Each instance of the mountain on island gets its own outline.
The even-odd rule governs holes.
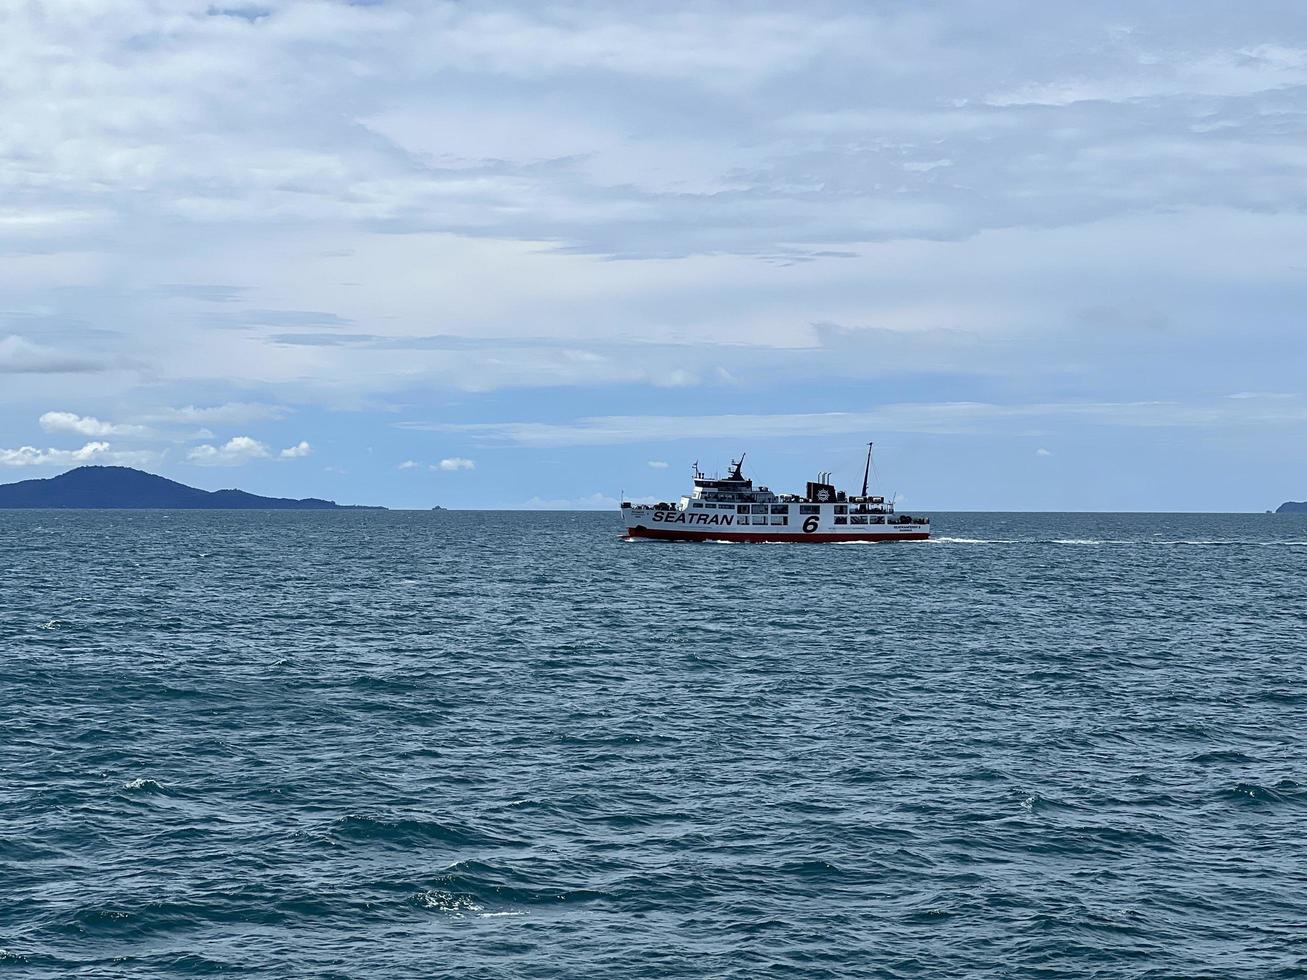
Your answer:
[[[1307,501],[1299,502],[1288,501],[1282,504],[1277,508],[1276,513],[1307,513]]]
[[[316,498],[296,499],[265,497],[234,489],[205,491],[132,468],[115,466],[82,466],[52,478],[28,480],[0,486],[0,508],[213,509],[335,510],[340,509],[385,509],[347,506]]]

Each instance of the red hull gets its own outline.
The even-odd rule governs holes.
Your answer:
[[[859,532],[847,534],[820,533],[768,532],[753,534],[719,531],[696,532],[637,526],[628,529],[628,537],[681,541],[723,541],[753,543],[786,542],[811,543],[836,542],[866,542],[920,540],[928,540],[929,532],[888,533],[882,532]]]

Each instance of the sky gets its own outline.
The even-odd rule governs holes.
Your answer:
[[[134,465],[196,486],[404,507],[607,508],[628,499],[670,499],[688,490],[691,463],[713,472],[747,451],[746,473],[777,490],[796,489],[822,469],[856,488],[868,440],[876,443],[876,485],[907,509],[1258,511],[1307,496],[1307,6],[1293,2],[1019,2],[693,3],[191,2],[187,0],[0,0],[0,482],[51,476],[82,463]]]

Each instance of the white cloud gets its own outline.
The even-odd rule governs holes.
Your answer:
[[[282,459],[293,459],[306,457],[312,453],[312,448],[309,442],[301,440],[297,445],[282,450],[279,455]]]
[[[207,444],[195,447],[188,454],[188,460],[199,465],[239,465],[253,460],[268,458],[272,453],[267,445],[249,436],[235,436],[221,446]]]
[[[1039,448],[1035,451],[1035,455],[1041,457],[1050,457],[1054,454],[1051,451],[1045,448]]]
[[[889,408],[830,416],[726,416],[730,435],[972,430],[1005,424],[1031,451],[1069,421],[1210,425],[1233,419],[1198,400],[1217,390],[1296,391],[1307,344],[1301,325],[1307,222],[1301,203],[1307,160],[1299,131],[1307,101],[1307,28],[1290,4],[1234,5],[1195,0],[1179,18],[1158,5],[976,5],[824,3],[817,12],[788,5],[517,3],[345,3],[98,0],[9,4],[0,38],[0,304],[0,429],[19,441],[80,443],[117,434],[38,438],[23,427],[48,406],[96,409],[105,427],[140,422],[218,462],[226,437],[288,414],[263,400],[355,412],[361,434],[398,418],[529,420],[469,431],[478,438],[544,446],[669,440],[658,420],[690,426],[685,438],[713,438],[712,418],[680,420],[676,412],[801,412],[812,406],[859,409],[858,390],[921,403],[954,396],[1035,402],[1084,397],[1099,409]],[[1248,485],[1288,479],[1282,439],[1266,439]],[[574,420],[542,388],[582,387],[590,419]],[[1077,308],[1119,306],[1121,315],[1077,326]],[[1233,334],[1244,349],[1277,353],[1229,368]],[[713,385],[698,399],[659,386]],[[1249,399],[1269,422],[1290,410]],[[541,495],[574,494],[542,474]],[[94,393],[69,371],[99,371]],[[518,388],[498,401],[463,393]],[[404,451],[378,436],[378,457]]]
[[[229,402],[221,405],[202,407],[188,405],[183,407],[157,409],[142,416],[145,421],[220,425],[227,424],[232,425],[283,418],[289,413],[287,408],[275,405],[235,402]]]
[[[989,96],[985,101],[994,106],[1035,105],[1061,107],[1088,101],[1121,102],[1132,100],[1186,96],[1244,97],[1307,83],[1307,49],[1264,44],[1235,50],[1219,51],[1197,58],[1189,58],[1162,51],[1139,51],[1131,63],[1122,66],[1118,73],[1110,70],[1096,78],[1077,78],[1049,83],[1031,83]]]
[[[0,466],[22,467],[31,466],[63,466],[87,464],[144,465],[157,461],[159,454],[148,451],[131,451],[127,452],[113,451],[109,443],[102,441],[92,441],[75,450],[49,449],[42,450],[31,446],[24,446],[14,449],[0,449]]]
[[[13,466],[66,465],[72,463],[85,463],[110,450],[110,443],[97,441],[87,443],[78,450],[39,449],[29,446],[23,446],[16,449],[0,449],[0,465]]]
[[[670,466],[668,462],[660,460],[650,460],[647,464],[650,468],[657,469],[666,469]]]
[[[1307,421],[1307,406],[1286,402],[1264,407],[1259,404],[1222,399],[1218,402],[1181,402],[1167,401],[1000,404],[976,402],[908,403],[886,405],[871,411],[756,415],[683,416],[615,416],[584,418],[571,423],[524,422],[411,425],[407,427],[479,435],[489,439],[536,447],[589,446],[711,438],[752,438],[765,439],[878,432],[956,434],[996,430],[1005,424],[1035,420],[1062,420],[1094,425],[1152,427],[1232,425],[1283,425]]]
[[[397,469],[402,470],[410,470],[419,468],[420,464],[413,460],[409,459],[402,462],[397,466]]]
[[[32,342],[18,335],[9,335],[0,340],[0,373],[31,374],[84,373],[106,370],[106,364],[86,356],[67,352]]]
[[[449,472],[464,470],[474,470],[476,465],[474,461],[470,459],[459,457],[443,458],[437,463],[439,470]]]
[[[615,509],[619,507],[619,503],[617,499],[599,492],[590,495],[576,498],[567,498],[547,499],[539,497],[533,497],[523,504],[523,509],[534,510],[604,510]]]
[[[147,436],[151,434],[149,430],[142,426],[112,423],[103,421],[91,416],[79,416],[72,412],[50,411],[40,416],[39,423],[42,429],[48,432],[69,432],[91,437],[118,436]]]
[[[1293,117],[1293,87],[1307,78],[1303,31],[1287,17],[1256,19],[1218,8],[1182,24],[1155,12],[1131,11],[1135,31],[1119,31],[1112,12],[1095,10],[1021,19],[1020,31],[989,7],[944,12],[915,5],[831,4],[817,14],[780,5],[749,11],[702,5],[484,4],[267,4],[266,17],[229,16],[202,3],[107,3],[19,6],[0,45],[7,66],[4,128],[15,148],[3,176],[20,207],[8,221],[74,228],[88,218],[85,188],[94,186],[96,213],[201,221],[396,222],[400,227],[557,243],[601,253],[773,255],[816,243],[859,243],[938,228],[956,236],[1026,220],[1081,221],[1084,209],[1113,212],[1136,207],[1093,152],[1156,129],[1148,96],[1251,100],[1264,92],[1282,93]],[[1241,164],[1251,182],[1196,161],[1199,183],[1158,179],[1152,166],[1135,166],[1122,176],[1197,203],[1273,174],[1273,160],[1251,156]],[[1190,138],[1193,119],[1242,122],[1246,107],[1275,116],[1280,106],[1212,106],[1201,113],[1171,112],[1165,124]],[[1294,147],[1292,128],[1283,122],[1222,138],[1253,148],[1262,143]],[[229,112],[231,92],[259,93],[259,113]],[[1083,100],[1121,99],[1105,117],[1079,115]],[[793,120],[833,118],[838,128],[795,128]],[[1062,111],[1032,124],[1026,102]],[[930,164],[947,159],[959,176],[942,180]],[[1042,210],[1043,200],[1071,198],[1071,209]],[[464,80],[455,94],[445,82],[450,70]],[[140,37],[166,37],[168,43],[141,48]],[[741,93],[753,110],[738,112]]]

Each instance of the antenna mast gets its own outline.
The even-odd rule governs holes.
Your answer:
[[[868,442],[868,451],[866,465],[864,472],[864,479],[862,487],[862,496],[866,497],[868,493],[869,470],[872,456],[872,450],[873,442]]]

